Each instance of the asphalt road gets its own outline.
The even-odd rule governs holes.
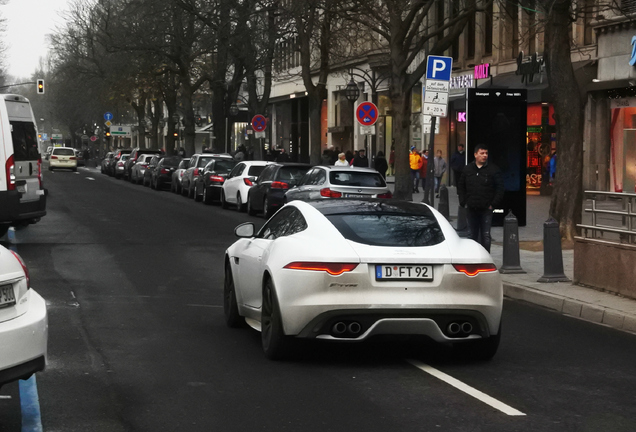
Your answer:
[[[380,341],[353,345],[309,343],[295,361],[271,362],[262,356],[259,334],[251,329],[226,329],[222,315],[223,252],[234,241],[233,228],[242,221],[264,222],[236,210],[204,205],[166,191],[159,192],[102,175],[96,170],[80,168],[78,172],[45,172],[45,185],[49,189],[48,214],[41,222],[16,232],[16,247],[30,269],[32,285],[48,302],[50,316],[49,363],[47,371],[36,375],[44,432],[190,431],[582,431],[636,431],[636,405],[633,400],[636,378],[636,336],[560,315],[530,305],[505,301],[502,348],[492,361],[478,364],[454,359],[424,341]],[[0,431],[20,431],[20,399],[17,382],[0,388]],[[441,381],[436,370],[459,381]],[[471,388],[481,392],[470,396]]]

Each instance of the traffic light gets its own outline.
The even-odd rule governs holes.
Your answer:
[[[105,127],[104,130],[104,136],[107,140],[108,139],[111,137],[110,127]]]
[[[37,82],[37,94],[43,94],[45,93],[44,80],[42,79],[38,79]]]

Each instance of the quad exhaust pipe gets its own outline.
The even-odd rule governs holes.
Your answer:
[[[359,322],[354,321],[347,324],[347,323],[341,321],[335,323],[332,327],[332,333],[336,336],[354,336],[359,334],[363,330]]]
[[[463,322],[451,322],[447,327],[447,333],[451,336],[465,336],[471,334],[473,331],[473,326],[470,322],[467,321]]]

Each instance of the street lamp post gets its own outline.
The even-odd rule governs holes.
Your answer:
[[[360,90],[358,86],[353,79],[353,75],[351,75],[350,80],[345,89],[345,96],[353,105],[360,95]],[[355,121],[355,112],[352,119],[351,141],[352,147],[352,151],[356,150],[355,149],[354,139]]]

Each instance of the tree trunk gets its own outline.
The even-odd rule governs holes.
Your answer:
[[[183,136],[181,139],[185,138],[185,144],[183,144],[187,154],[195,154],[195,122],[192,98],[194,92],[190,83],[190,76],[182,76],[182,102],[184,130]]]
[[[401,75],[399,79],[394,76],[394,80],[390,87],[390,96],[392,103],[393,121],[393,125],[395,144],[395,184],[394,197],[397,199],[410,201],[412,199],[413,187],[413,182],[411,178],[409,159],[409,128],[411,113],[411,106],[410,89],[406,93],[403,89],[405,82],[405,77]]]
[[[545,47],[547,74],[554,102],[557,131],[557,162],[556,179],[550,207],[550,216],[559,221],[561,237],[571,241],[576,234],[576,224],[581,222],[582,202],[582,156],[584,105],[575,76],[571,60],[570,31],[571,16],[570,11],[571,2],[567,0],[557,0],[552,5],[551,13],[547,15],[545,34]]]
[[[326,97],[324,85],[319,84],[308,94],[309,102],[309,128],[310,134],[309,138],[310,142],[309,156],[310,158],[309,162],[314,165],[318,165],[321,161],[321,152],[322,154],[321,143],[322,133],[321,122],[322,102]]]

